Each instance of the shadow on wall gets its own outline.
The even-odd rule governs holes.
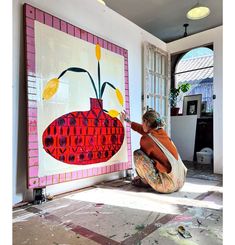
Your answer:
[[[24,39],[23,15],[23,4],[20,10],[20,39],[19,62],[19,74],[18,107],[18,120],[18,128],[16,138],[17,136],[17,149],[16,147],[17,153],[16,164],[17,168],[15,184],[16,194],[21,194],[24,201],[29,201],[33,199],[32,190],[27,189],[27,158],[28,154],[27,149],[27,136],[28,132],[27,125],[27,102],[26,91],[27,91],[25,70],[26,68],[25,60]]]

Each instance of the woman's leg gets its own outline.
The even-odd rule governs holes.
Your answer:
[[[143,174],[142,164],[144,152],[138,149],[139,150],[134,151],[134,159],[135,169],[137,174],[140,178],[144,178],[144,172]]]
[[[143,182],[149,184],[152,188],[156,190],[157,179],[158,177],[158,173],[154,166],[153,161],[141,150],[138,150],[134,151],[134,162],[137,174],[138,174],[142,181]]]
[[[138,150],[134,151],[134,161],[137,175],[139,175],[134,179],[133,183],[141,186],[141,181],[144,185],[142,186],[149,186],[148,182],[145,178],[146,172],[145,174],[146,170],[144,167],[143,161],[144,162],[152,161],[151,160],[151,159],[147,157],[147,155],[141,150]]]
[[[139,187],[147,187],[149,186],[147,182],[144,178],[144,176],[142,172],[141,173],[141,168],[137,167],[135,163],[135,168],[137,175],[132,181],[132,184]],[[139,156],[137,155],[140,155],[139,152],[141,150],[137,150],[135,151],[134,152],[134,158]]]

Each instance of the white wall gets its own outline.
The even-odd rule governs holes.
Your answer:
[[[26,89],[24,75],[24,68],[23,63],[24,59],[23,40],[23,3],[28,3],[88,31],[125,48],[128,50],[129,66],[130,107],[131,113],[130,117],[134,121],[141,121],[141,93],[142,71],[141,54],[142,42],[147,41],[166,51],[166,44],[160,40],[145,31],[107,7],[100,4],[95,0],[39,0],[30,0],[26,1],[20,0],[13,2],[13,203],[19,202],[28,198],[32,193],[28,191],[26,186],[27,160],[27,144],[26,95],[25,91]],[[97,178],[87,179],[83,181],[70,182],[65,184],[59,184],[56,188],[50,187],[51,192],[56,191],[57,193],[61,191],[73,189],[91,185],[95,182],[117,177],[115,173],[114,175],[107,175]],[[132,151],[139,147],[139,136],[132,132],[131,136],[132,144]]]
[[[219,27],[215,28],[193,35],[181,39],[167,44],[167,49],[171,54],[176,53],[196,47],[207,44],[213,43],[214,51],[214,78],[213,82],[214,88],[214,94],[216,95],[216,99],[214,101],[213,121],[214,131],[214,136],[213,134],[214,140],[214,173],[223,173],[223,112],[222,108],[223,96],[223,53],[222,55],[223,48],[222,44],[223,36],[223,30],[222,26]]]

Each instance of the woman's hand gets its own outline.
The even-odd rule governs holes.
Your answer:
[[[120,119],[122,123],[125,121],[130,124],[131,122],[129,118],[128,119],[126,111],[124,111],[120,113]]]
[[[123,112],[121,112],[120,115],[120,119],[123,124],[126,117],[126,114]]]

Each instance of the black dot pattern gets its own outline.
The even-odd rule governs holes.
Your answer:
[[[124,137],[124,128],[121,122],[117,118],[113,118],[103,111],[101,107],[102,101],[98,104],[97,99],[91,99],[91,111],[76,112],[72,112],[64,115],[58,118],[49,125],[44,131],[42,139],[45,151],[56,159],[64,163],[78,165],[93,164],[107,161],[119,151],[123,143]]]

